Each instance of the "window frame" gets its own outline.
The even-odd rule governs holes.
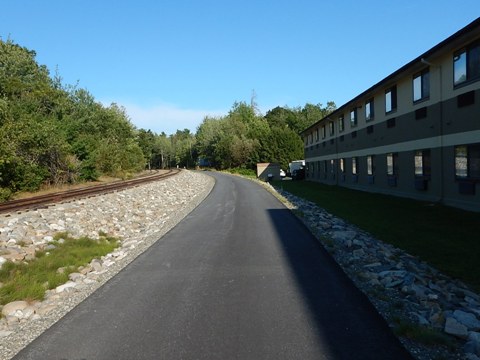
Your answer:
[[[365,118],[367,122],[369,121],[373,121],[375,116],[374,105],[374,98],[371,98],[365,102]]]
[[[480,42],[478,40],[458,50],[453,53],[453,87],[457,88],[476,81],[480,80]],[[463,74],[457,79],[458,64],[460,64]],[[459,61],[463,59],[461,63]],[[461,78],[464,76],[464,79]]]
[[[387,170],[387,176],[395,176],[395,162],[394,153],[388,153],[386,154]]]
[[[339,132],[343,132],[345,130],[345,126],[344,115],[340,115],[342,116],[339,116],[338,120],[339,124]]]
[[[390,114],[396,111],[397,109],[397,87],[398,86],[394,85],[385,90],[385,114]],[[388,97],[387,94],[391,94]]]
[[[412,79],[412,92],[413,104],[418,103],[430,99],[430,69],[426,68],[419,72],[414,75]],[[415,83],[418,78],[419,80],[419,87],[420,95],[417,99],[416,94],[416,87]]]
[[[329,123],[329,135],[332,136],[333,136],[335,132],[334,127],[334,123],[335,122],[331,121]]]
[[[421,150],[416,150],[414,153],[414,174],[416,178],[420,178],[431,179],[431,153],[430,149],[423,149]]]
[[[358,110],[355,106],[350,112],[350,125],[352,128],[357,126],[358,124]]]
[[[473,180],[480,181],[480,143],[472,144],[460,145],[454,146],[454,156],[455,174],[455,178],[461,180]],[[465,148],[464,154],[460,157],[458,153],[461,148]],[[459,159],[463,159],[461,163]],[[462,168],[458,167],[462,164]],[[461,171],[462,173],[458,172]]]
[[[375,156],[373,155],[368,155],[366,159],[367,163],[367,175],[372,176],[375,174]]]

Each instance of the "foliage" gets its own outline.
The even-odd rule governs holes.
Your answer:
[[[45,185],[57,185],[94,180],[103,175],[125,178],[143,169],[178,167],[194,168],[199,163],[221,169],[235,168],[254,169],[257,162],[278,162],[285,170],[290,161],[303,158],[303,143],[299,136],[300,132],[335,109],[335,104],[330,102],[324,107],[307,103],[303,108],[278,107],[261,116],[253,96],[250,106],[243,102],[235,102],[227,115],[217,118],[206,117],[198,128],[195,134],[186,128],[168,136],[164,133],[156,134],[149,130],[137,129],[132,125],[124,108],[112,103],[109,107],[99,103],[87,90],[70,85],[64,85],[58,73],[51,77],[47,68],[35,62],[36,53],[13,42],[0,40],[0,147],[0,201],[6,200],[21,191],[34,191]]]
[[[148,147],[142,148],[143,143],[137,142],[139,138],[124,109],[114,104],[107,107],[97,102],[88,91],[71,86],[63,86],[59,75],[51,78],[46,66],[36,64],[35,53],[12,42],[0,40],[0,139],[0,200],[6,200],[16,192],[37,190],[43,185],[56,185],[84,180],[96,180],[101,174],[125,177],[144,168],[150,155]]]
[[[5,304],[17,300],[42,300],[47,289],[52,289],[68,281],[68,275],[73,272],[77,271],[78,267],[89,263],[92,259],[97,258],[112,252],[117,245],[117,239],[104,236],[97,240],[93,240],[85,237],[77,239],[72,238],[66,234],[60,234],[55,237],[55,241],[50,243],[56,247],[48,252],[37,252],[36,259],[28,263],[20,263],[6,262],[0,270],[0,282],[4,283],[0,290],[0,304]],[[58,271],[59,267],[63,269],[63,273]]]
[[[232,169],[227,169],[228,172],[234,174],[242,175],[243,176],[256,178],[256,173],[255,171],[251,169],[241,168],[234,168]]]
[[[321,104],[316,105],[306,104],[304,108],[298,108],[294,109],[277,107],[270,111],[263,117],[256,112],[254,104],[250,106],[242,102],[235,102],[227,116],[216,118],[206,117],[198,128],[196,135],[196,146],[199,158],[218,169],[225,169],[239,167],[254,169],[257,162],[278,162],[284,170],[292,160],[303,159],[303,142],[299,135],[300,132],[315,122],[326,116],[336,108],[334,102],[329,102],[326,108],[322,108]]]

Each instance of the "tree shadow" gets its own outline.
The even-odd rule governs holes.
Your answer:
[[[308,230],[288,209],[268,209],[268,214],[277,232],[281,247],[289,265],[299,290],[315,324],[319,340],[328,347],[331,359],[413,359],[393,334],[385,320],[381,317],[365,295],[357,288],[340,267]]]

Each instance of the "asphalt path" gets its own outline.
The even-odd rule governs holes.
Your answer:
[[[241,178],[212,172],[217,182],[210,195],[179,224],[123,270],[18,354],[14,359],[116,359],[210,359],[412,359],[367,299],[354,285],[304,226],[272,195],[257,184]]]

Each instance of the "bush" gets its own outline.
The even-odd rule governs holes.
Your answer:
[[[232,168],[227,171],[233,174],[237,174],[239,175],[252,177],[256,177],[256,173],[255,171],[251,169],[241,168]]]
[[[12,191],[10,189],[6,188],[0,187],[0,202],[9,201],[12,195]]]

